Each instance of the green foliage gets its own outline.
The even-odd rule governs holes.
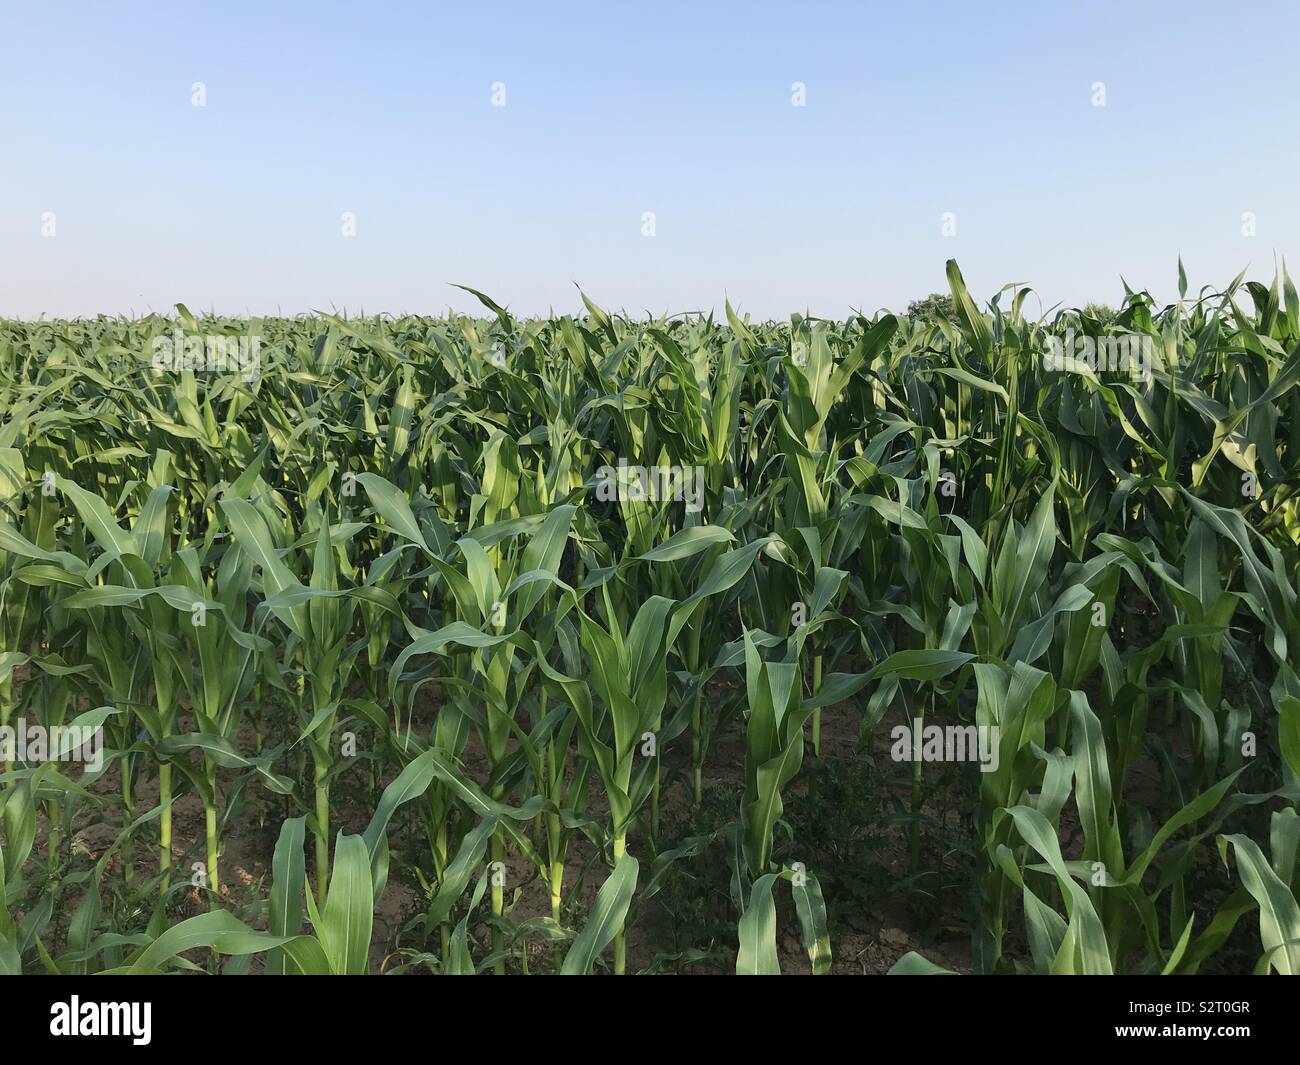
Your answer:
[[[940,293],[932,293],[924,298],[909,302],[906,312],[908,318],[916,321],[927,322],[951,319],[953,314],[953,304],[951,295]]]
[[[969,927],[977,972],[1189,973],[1222,967],[1295,970],[1295,804],[1300,795],[1300,416],[1300,301],[1287,275],[1160,308],[1142,291],[1121,305],[1026,319],[1023,287],[980,305],[950,262],[948,294],[912,303],[906,315],[753,324],[735,315],[631,321],[585,301],[586,315],[522,321],[485,296],[486,318],[221,318],[0,322],[0,725],[101,729],[102,760],[73,762],[6,747],[0,773],[0,971],[368,972],[382,955],[387,970],[621,972],[709,967],[747,973],[831,970],[836,941],[886,896]],[[992,763],[939,751],[940,766],[883,737],[899,727],[991,733]],[[264,826],[265,876],[242,890],[222,853],[254,817]],[[375,911],[391,880],[415,895],[397,927],[381,932]],[[202,363],[154,368],[152,353],[181,329]],[[257,339],[257,364],[211,361],[214,339]],[[1053,363],[1065,337],[1133,360]],[[823,727],[854,713],[855,750]],[[180,805],[202,813],[202,830],[177,830]],[[107,841],[93,853],[74,834],[91,826]],[[937,971],[914,951],[894,971]]]

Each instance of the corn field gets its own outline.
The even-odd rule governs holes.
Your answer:
[[[1009,286],[982,307],[949,262],[950,297],[930,313],[753,323],[735,312],[636,320],[583,301],[586,313],[522,321],[481,293],[481,316],[239,319],[192,315],[0,323],[0,973],[72,974],[180,971],[238,974],[855,973],[863,927],[888,906],[906,930],[877,971],[1042,974],[1298,973],[1300,794],[1300,300],[1288,276],[1191,294],[1168,306],[1127,288],[1120,308],[1029,315],[1030,289]],[[847,856],[867,834],[879,845],[872,880]]]

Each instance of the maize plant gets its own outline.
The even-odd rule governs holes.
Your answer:
[[[522,320],[479,291],[482,314],[241,319],[191,313],[86,321],[0,321],[0,972],[446,973],[856,972],[840,945],[888,911],[906,926],[889,946],[894,973],[1160,974],[1297,972],[1296,858],[1300,833],[1300,298],[1287,272],[1160,304],[1128,286],[1117,310],[1057,308],[1034,319],[1020,284],[980,301],[949,262],[949,299],[923,312],[758,322],[738,312],[630,318],[581,297],[581,313]],[[179,338],[186,358],[158,364],[151,353]],[[220,355],[258,350],[256,366]]]

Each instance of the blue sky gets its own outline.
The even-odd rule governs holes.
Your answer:
[[[1119,300],[1121,280],[1173,299],[1180,253],[1192,286],[1224,284],[1245,267],[1264,280],[1289,252],[1300,274],[1299,65],[1294,61],[1300,5],[1262,2],[1240,10],[1209,3],[1064,2],[1025,9],[960,3],[550,3],[544,4],[2,3],[0,12],[0,315],[21,316],[167,311],[175,302],[236,314],[338,309],[430,313],[476,306],[449,282],[475,286],[522,314],[580,310],[576,284],[603,306],[656,313],[720,307],[725,298],[759,318],[893,308],[944,286],[944,260],[955,256],[980,300],[1012,280],[1031,283],[1045,304]],[[806,85],[806,107],[791,106],[792,83]],[[492,106],[492,83],[505,83],[506,107]],[[205,84],[206,107],[191,106],[193,83]],[[342,213],[355,214],[356,236],[342,236]],[[1105,107],[1093,106],[1094,82],[1105,83]],[[654,212],[654,237],[642,236],[644,213]],[[1254,214],[1255,236],[1242,235],[1244,213]],[[942,234],[945,211],[955,216],[955,236]]]

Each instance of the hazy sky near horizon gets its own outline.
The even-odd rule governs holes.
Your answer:
[[[1205,2],[1059,2],[1023,8],[962,3],[371,3],[0,3],[0,316],[21,317],[163,312],[175,305],[251,314],[337,309],[431,313],[479,306],[449,283],[471,284],[521,314],[580,311],[577,287],[607,308],[656,314],[721,307],[724,298],[760,319],[806,310],[829,317],[890,307],[945,287],[944,260],[955,257],[980,302],[1010,281],[1031,283],[1045,306],[1121,299],[1121,279],[1172,300],[1181,253],[1192,288],[1225,285],[1240,269],[1267,281],[1283,256],[1300,257],[1300,198],[1297,194],[1300,4],[1264,1],[1241,9]],[[504,106],[494,106],[494,82],[504,85]]]

